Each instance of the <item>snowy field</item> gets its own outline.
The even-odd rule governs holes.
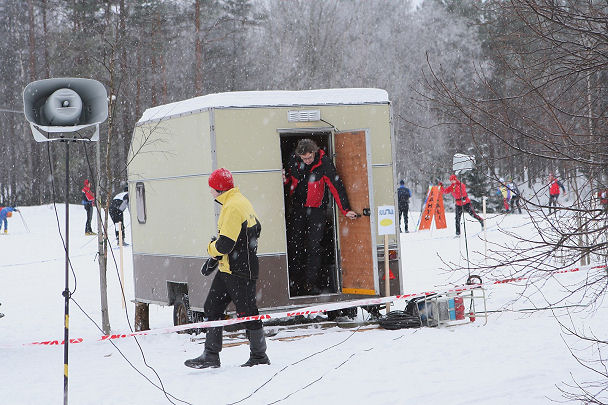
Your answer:
[[[451,327],[396,330],[327,328],[323,331],[310,329],[310,336],[288,341],[288,330],[268,339],[268,352],[272,365],[243,368],[238,366],[248,358],[248,345],[226,346],[221,354],[222,368],[209,370],[195,370],[184,367],[183,361],[203,352],[202,338],[176,333],[138,337],[141,352],[133,338],[115,340],[116,348],[109,342],[95,342],[102,334],[87,316],[100,323],[99,273],[96,258],[96,237],[84,236],[85,210],[79,205],[71,206],[70,248],[75,277],[70,282],[76,304],[70,306],[70,338],[84,337],[86,342],[69,346],[69,402],[75,404],[267,404],[274,403],[297,404],[545,404],[563,400],[558,388],[567,383],[599,380],[599,376],[577,363],[568,347],[584,358],[597,358],[591,345],[566,334],[557,320],[605,338],[608,334],[608,303],[601,301],[593,312],[590,308],[525,311],[534,307],[544,307],[559,300],[570,286],[598,269],[562,274],[541,282],[490,285],[487,289],[489,316],[486,326],[482,321]],[[63,339],[64,256],[56,222],[63,228],[65,207],[58,205],[58,221],[51,205],[20,208],[28,230],[17,213],[9,221],[9,235],[0,235],[0,311],[6,315],[0,321],[0,404],[61,404],[63,392],[63,346],[29,346],[24,343]],[[402,234],[401,239],[405,272],[405,292],[444,290],[465,281],[465,272],[447,270],[446,262],[464,266],[466,261],[464,238],[454,238],[453,214],[447,213],[448,229]],[[117,271],[110,256],[108,274],[110,324],[114,334],[128,333],[130,328],[122,306]],[[493,242],[507,242],[501,228],[531,235],[535,232],[525,215],[496,216],[487,221],[487,239]],[[476,260],[483,258],[484,246],[478,222],[467,222],[469,256]],[[133,288],[131,250],[126,248],[124,264],[128,317],[133,322]],[[150,306],[150,327],[157,328],[172,326],[172,308]],[[142,374],[158,386],[161,380],[168,396],[148,382]],[[574,297],[558,304],[579,304],[580,297]],[[412,213],[410,221],[415,224],[419,213]],[[114,260],[119,261],[117,248]]]

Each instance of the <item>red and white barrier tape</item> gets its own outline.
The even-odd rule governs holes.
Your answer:
[[[587,265],[589,266],[584,266],[571,269],[561,270],[555,270],[546,272],[552,274],[560,274],[577,272],[585,270],[586,271],[596,269],[604,269],[608,267],[605,265]],[[532,277],[515,277],[517,278],[512,278],[500,280],[496,280],[492,282],[487,283],[483,283],[483,285],[494,284],[504,284],[509,283],[526,280],[530,279]]]
[[[422,297],[438,293],[436,292],[422,292],[384,297],[370,298],[332,303],[302,308],[296,310],[249,316],[213,321],[206,321],[163,328],[120,334],[104,335],[97,339],[74,338],[69,341],[71,344],[116,340],[130,337],[154,335],[170,333],[191,329],[217,327],[221,326],[232,325],[249,321],[274,319],[299,316],[300,315],[312,315],[346,308],[373,305],[377,305],[402,299],[410,299]],[[63,340],[51,340],[26,343],[19,346],[27,346],[38,345],[47,346],[60,346],[64,344]],[[467,285],[440,292],[443,294],[462,292],[481,287],[478,285]]]
[[[213,321],[207,321],[149,330],[129,333],[104,335],[97,339],[74,338],[68,341],[72,344],[97,341],[111,341],[130,337],[154,335],[171,333],[190,329],[215,327],[238,324],[249,321],[274,319],[290,317],[301,315],[312,315],[347,308],[382,304],[398,300],[418,298],[438,293],[442,294],[459,293],[489,285],[504,284],[525,280],[530,277],[513,278],[493,281],[486,283],[460,286],[455,288],[439,292],[421,292],[385,297],[369,298],[331,303],[303,308],[295,310],[235,318]],[[597,266],[587,266],[565,270],[552,271],[553,274],[569,273],[587,270],[607,268],[604,264]],[[63,340],[51,340],[26,343],[18,346],[31,346],[35,345],[50,346],[63,346]],[[6,348],[11,346],[0,346]]]

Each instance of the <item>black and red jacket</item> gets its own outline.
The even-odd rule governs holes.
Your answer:
[[[326,188],[330,190],[340,210],[344,215],[351,210],[344,185],[338,175],[335,167],[331,159],[320,149],[315,155],[315,159],[311,165],[306,165],[297,155],[293,155],[290,160],[286,169],[286,182],[290,187],[289,191],[295,205],[301,207],[318,207],[325,208],[329,201],[329,197]]]

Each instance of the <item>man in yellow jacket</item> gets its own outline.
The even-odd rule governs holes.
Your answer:
[[[210,290],[204,305],[204,312],[207,320],[221,320],[230,301],[234,303],[238,317],[259,315],[256,300],[256,282],[259,272],[257,252],[258,241],[261,231],[261,225],[251,204],[234,185],[232,174],[228,170],[221,168],[216,170],[210,175],[208,183],[215,201],[222,205],[218,223],[218,237],[209,243],[207,251],[210,257],[200,271],[205,275],[209,275],[217,268]],[[185,365],[192,368],[215,368],[220,367],[219,353],[222,348],[222,326],[207,329],[204,352],[201,356],[185,361]],[[241,366],[252,366],[271,363],[266,354],[266,343],[261,320],[245,322],[246,333],[250,343],[250,359]]]

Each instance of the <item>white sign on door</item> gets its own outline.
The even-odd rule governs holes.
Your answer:
[[[395,234],[395,206],[378,206],[378,235],[390,235]]]

